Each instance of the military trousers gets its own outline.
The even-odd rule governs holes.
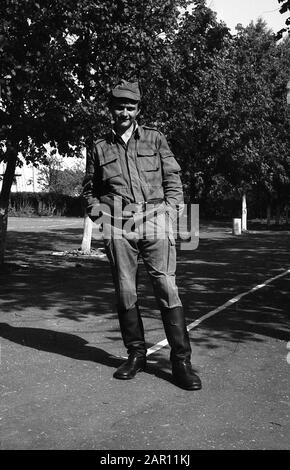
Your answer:
[[[127,222],[127,226],[117,227],[108,223],[104,224],[103,231],[104,243],[107,256],[110,262],[113,279],[115,288],[118,312],[133,308],[137,302],[137,284],[138,258],[142,258],[152,284],[157,304],[160,309],[177,307],[182,305],[180,300],[176,283],[176,245],[170,215],[164,209],[165,203],[161,209],[148,217],[142,213],[134,214]]]

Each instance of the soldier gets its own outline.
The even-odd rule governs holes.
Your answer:
[[[129,357],[114,373],[116,379],[132,379],[138,372],[146,369],[146,348],[143,325],[137,298],[137,281],[138,255],[142,258],[153,286],[155,296],[160,310],[166,336],[171,349],[170,357],[174,382],[182,388],[189,390],[197,390],[201,388],[200,378],[194,373],[191,364],[191,348],[182,306],[175,280],[176,260],[176,250],[171,221],[177,216],[178,207],[183,204],[182,184],[179,175],[180,167],[174,157],[163,134],[157,130],[137,123],[141,96],[138,83],[131,83],[123,80],[111,90],[109,100],[109,106],[113,121],[113,129],[105,136],[95,141],[88,155],[87,170],[83,185],[88,211],[94,221],[100,214],[100,207],[96,204],[101,202],[102,214],[108,209],[109,217],[104,224],[103,231],[106,253],[110,262],[116,293],[118,318],[123,341]],[[124,230],[124,222],[129,225],[131,230]]]

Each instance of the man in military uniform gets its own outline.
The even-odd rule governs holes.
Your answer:
[[[139,309],[137,295],[137,283],[138,255],[142,257],[153,286],[155,296],[160,310],[166,336],[171,350],[170,357],[174,382],[183,389],[196,390],[201,388],[201,381],[193,371],[191,364],[191,348],[182,307],[175,281],[176,259],[176,250],[171,221],[177,216],[178,207],[183,204],[182,184],[179,175],[180,167],[174,157],[163,134],[155,129],[139,125],[136,120],[139,113],[140,91],[138,84],[122,81],[111,90],[109,105],[113,120],[113,128],[106,136],[94,142],[88,154],[87,168],[83,186],[89,214],[94,221],[99,215],[100,206],[96,203],[101,203],[102,214],[108,210],[109,215],[103,229],[106,252],[110,262],[116,293],[118,317],[123,341],[128,353],[128,359],[113,373],[116,379],[131,379],[140,371],[146,368],[146,347],[142,320]],[[124,230],[124,222],[130,225],[131,230]]]

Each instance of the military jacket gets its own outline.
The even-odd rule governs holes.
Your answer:
[[[148,201],[161,198],[172,207],[181,204],[183,200],[183,194],[182,185],[179,173],[181,169],[169,147],[164,135],[157,130],[146,126],[137,126],[126,145],[120,137],[112,131],[102,138],[95,141],[88,151],[86,174],[83,184],[88,207],[95,202],[107,201],[107,197],[120,196],[128,203]]]

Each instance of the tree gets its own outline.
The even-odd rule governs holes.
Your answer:
[[[261,20],[245,28],[240,28],[235,39],[236,45],[235,59],[238,73],[237,84],[238,84],[234,110],[238,118],[234,123],[234,128],[239,136],[239,144],[232,148],[232,155],[235,173],[239,176],[239,184],[243,192],[252,191],[260,193],[259,198],[269,200],[282,198],[283,188],[289,183],[289,122],[287,115],[285,97],[287,78],[289,71],[289,39],[277,44],[274,36]]]
[[[7,224],[9,196],[16,166],[22,164],[18,157],[20,152],[28,162],[36,163],[44,160],[46,152],[44,144],[50,141],[53,147],[58,145],[61,151],[69,152],[69,130],[67,126],[64,105],[68,106],[74,104],[78,89],[72,76],[65,66],[65,61],[60,59],[60,54],[56,37],[63,36],[66,26],[66,19],[63,12],[59,13],[60,6],[64,6],[66,2],[56,1],[53,7],[49,1],[35,2],[31,0],[24,2],[6,0],[1,3],[0,12],[1,35],[0,42],[1,76],[1,99],[0,114],[1,122],[0,137],[1,141],[0,160],[6,162],[6,167],[0,197],[0,264],[4,259],[4,254]]]
[[[69,167],[64,167],[63,163],[59,157],[55,156],[47,157],[47,164],[40,167],[39,172],[38,182],[42,190],[72,196],[80,196],[82,191],[82,181],[85,175],[84,168],[79,164],[74,163]]]
[[[162,62],[163,87],[159,86],[159,92],[154,89],[159,107],[159,123],[163,124],[163,130],[168,136],[175,154],[178,158],[182,168],[186,198],[192,202],[200,200],[205,190],[215,155],[214,140],[218,138],[218,128],[214,113],[218,113],[216,104],[217,98],[220,93],[220,81],[222,74],[222,67],[216,75],[219,60],[226,49],[230,37],[229,30],[224,23],[217,21],[215,12],[205,6],[205,0],[194,1],[195,7],[191,14],[185,14],[181,20],[178,31],[173,40],[168,53]],[[214,134],[211,139],[210,135]]]
[[[192,15],[185,15],[170,52],[165,77],[170,81],[167,96],[164,92],[162,110],[167,112],[164,127],[171,140],[172,146],[181,163],[187,196],[189,200],[199,202],[202,206],[216,208],[227,200],[245,199],[246,194],[259,193],[260,200],[278,195],[286,197],[289,173],[288,169],[289,123],[287,119],[285,103],[285,77],[289,72],[289,57],[287,40],[277,44],[275,37],[261,20],[245,28],[238,26],[236,36],[231,37],[225,25],[217,22],[214,13],[205,6],[205,2],[198,1]]]
[[[123,76],[140,80],[160,74],[160,59],[163,55],[168,42],[178,27],[179,8],[187,5],[187,0],[141,0],[81,0],[44,0],[19,2],[15,0],[3,0],[0,7],[0,16],[1,104],[0,108],[1,128],[0,133],[1,147],[0,159],[7,163],[0,198],[0,264],[4,260],[9,195],[20,151],[28,162],[38,163],[44,160],[46,142],[57,149],[61,155],[69,155],[88,145],[94,134],[99,134],[108,124],[105,105],[108,89],[114,82]]]

